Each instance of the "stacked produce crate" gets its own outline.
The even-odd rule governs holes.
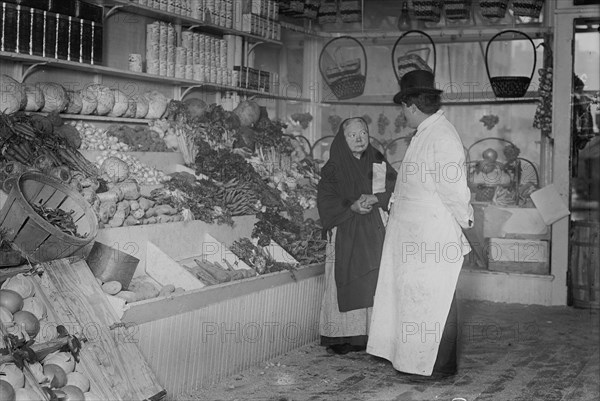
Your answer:
[[[2,51],[60,59],[92,64],[98,64],[102,63],[103,29],[103,11],[102,7],[78,0],[14,0],[0,3],[0,50]]]

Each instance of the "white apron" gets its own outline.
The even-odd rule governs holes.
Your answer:
[[[397,179],[392,208],[387,226],[367,348],[368,353],[390,360],[395,369],[409,373],[431,376],[464,256],[470,249],[459,224],[472,218],[472,209],[469,204],[470,193],[466,184],[466,176],[446,181],[441,170],[437,177],[432,169],[435,163],[464,163],[464,155],[459,136],[440,111],[421,124],[406,153]],[[424,169],[434,173],[431,177],[421,174]]]
[[[330,337],[348,337],[353,336],[368,335],[372,307],[353,310],[346,312],[340,312],[337,299],[337,289],[335,279],[335,241],[337,228],[333,228],[331,240],[327,243],[325,270],[325,290],[322,302],[320,314],[319,335]]]

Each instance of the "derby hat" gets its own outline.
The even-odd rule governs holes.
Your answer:
[[[426,70],[414,70],[403,75],[400,81],[400,91],[394,96],[393,101],[398,104],[402,103],[406,96],[417,95],[422,93],[433,94],[440,94],[444,91],[435,88],[434,75],[430,72]]]

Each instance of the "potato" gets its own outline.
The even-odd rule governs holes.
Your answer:
[[[104,292],[110,295],[115,295],[121,291],[122,287],[121,283],[117,281],[109,281],[111,282],[107,282],[102,285],[102,288]]]

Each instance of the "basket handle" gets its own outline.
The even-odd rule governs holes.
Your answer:
[[[366,79],[367,73],[367,58],[365,50],[363,45],[355,38],[351,36],[341,36],[332,39],[327,42],[323,47],[319,56],[319,70],[323,78],[328,82],[327,78],[322,66],[322,59],[325,51],[328,46],[333,42],[337,40],[346,39],[352,40],[358,44],[362,51],[365,62],[364,63],[364,75]],[[339,65],[338,61],[334,57],[334,61]]]
[[[505,30],[500,32],[493,36],[488,43],[486,47],[485,56],[485,62],[486,70],[488,77],[491,83],[491,77],[489,68],[488,55],[490,46],[493,41],[499,36],[506,33],[514,33],[519,34],[524,36],[528,39],[532,46],[533,50],[533,55],[534,55],[532,71],[530,77],[530,82],[533,78],[537,61],[537,54],[535,45],[532,39],[525,33],[520,31],[514,30]]]
[[[417,33],[422,35],[426,37],[432,45],[434,58],[433,61],[433,74],[435,77],[436,66],[437,60],[437,56],[435,44],[433,40],[430,35],[423,31],[419,30],[410,30],[403,33],[396,41],[393,47],[391,57],[393,69],[398,82],[401,81],[396,67],[395,55],[397,47],[401,40],[406,36],[411,33]]]

